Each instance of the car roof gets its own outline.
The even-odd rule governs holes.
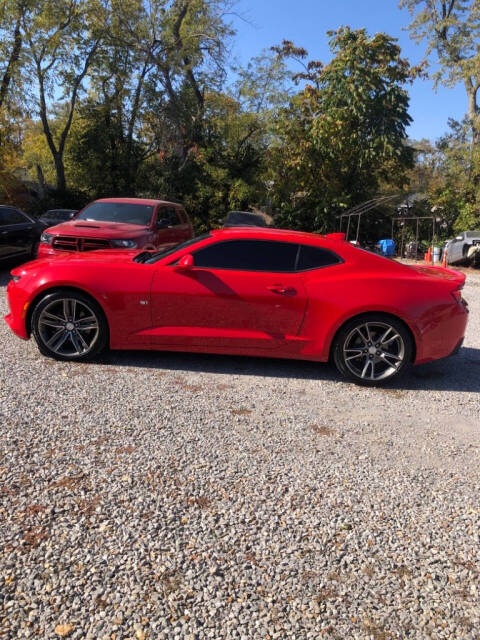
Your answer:
[[[267,227],[257,227],[247,226],[245,227],[231,227],[214,230],[211,233],[216,237],[223,237],[227,239],[242,238],[274,239],[294,242],[321,243],[327,242],[336,244],[341,241],[344,245],[344,236],[340,237],[331,237],[314,233]]]
[[[165,205],[184,206],[170,201],[153,199],[143,198],[103,198],[93,201],[95,202],[114,203],[137,204],[150,206]]]

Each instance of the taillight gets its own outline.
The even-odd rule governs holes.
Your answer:
[[[451,292],[451,294],[454,299],[456,303],[464,307],[465,310],[468,311],[468,304],[466,300],[462,297],[462,291],[464,284],[462,283],[458,288]]]
[[[453,291],[452,290],[451,294],[454,299],[457,303],[461,303],[462,297],[461,290],[459,289],[457,289]]]

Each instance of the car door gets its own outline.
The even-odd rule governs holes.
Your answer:
[[[152,345],[190,346],[232,349],[252,348],[257,349],[275,349],[294,339],[300,329],[306,309],[306,293],[301,277],[294,272],[295,263],[298,246],[292,243],[259,240],[239,239],[212,242],[193,253],[194,266],[185,270],[173,265],[159,267],[154,277],[151,294],[153,332]]]
[[[184,242],[188,240],[193,237],[193,231],[192,226],[188,217],[185,210],[181,207],[176,207],[177,214],[180,220],[180,225],[178,230],[181,237],[180,242]]]
[[[155,248],[160,249],[167,249],[173,247],[190,237],[184,235],[182,222],[175,207],[170,205],[163,205],[158,208],[154,234],[154,238]]]
[[[16,209],[4,207],[0,211],[0,258],[6,258],[13,257],[30,253],[32,246],[35,229],[35,223],[24,214]]]

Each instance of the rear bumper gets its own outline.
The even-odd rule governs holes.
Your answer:
[[[461,339],[456,346],[452,352],[447,357],[453,356],[457,354],[460,350],[463,344],[464,340],[464,338],[461,338]]]
[[[464,338],[468,320],[468,309],[466,305],[462,303],[458,303],[454,305],[450,305],[439,308],[421,323],[420,339],[417,342],[417,356],[414,364],[421,364],[445,358],[455,354],[461,348]]]

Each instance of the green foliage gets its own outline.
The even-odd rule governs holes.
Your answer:
[[[478,208],[469,203],[461,203],[459,207],[459,213],[453,225],[453,233],[458,234],[466,230],[480,230],[480,213]]]
[[[275,124],[275,140],[270,152],[269,172],[274,185],[275,203],[281,210],[283,223],[311,230],[323,231],[332,227],[334,215],[347,207],[367,199],[377,191],[381,182],[388,182],[400,187],[407,181],[407,170],[413,165],[413,150],[407,146],[405,130],[411,120],[408,111],[408,95],[403,85],[411,78],[411,70],[407,61],[400,56],[400,49],[389,36],[381,33],[369,38],[365,30],[352,31],[348,28],[342,28],[335,32],[330,32],[330,46],[334,55],[333,59],[326,67],[315,61],[308,62],[296,77],[308,83],[292,100],[289,107],[280,111]],[[287,41],[277,51],[280,56],[305,58],[307,53]]]
[[[468,115],[474,135],[472,142],[475,146],[480,143],[480,114],[477,95],[480,84],[480,49],[478,45],[478,39],[480,35],[480,3],[476,0],[400,0],[400,7],[406,7],[414,18],[409,27],[412,37],[418,42],[425,40],[427,44],[427,57],[435,56],[434,61],[440,66],[432,75],[436,82],[440,82],[451,88],[460,82],[464,84],[468,101]]]
[[[235,79],[228,87],[229,44],[234,32],[226,17],[232,0],[53,0],[0,0],[0,198],[13,201],[21,188],[19,177],[26,168],[42,194],[32,211],[53,206],[79,206],[88,199],[116,195],[146,195],[185,202],[199,232],[218,225],[229,210],[257,208],[275,212],[275,225],[327,232],[336,227],[336,214],[379,193],[401,192],[410,179],[412,190],[428,195],[427,208],[436,207],[447,222],[448,232],[478,219],[480,170],[480,126],[476,128],[478,77],[478,4],[457,0],[402,0],[414,16],[412,31],[419,39],[427,38],[430,53],[436,52],[441,67],[437,80],[449,84],[462,79],[469,95],[469,117],[463,123],[451,123],[451,130],[435,145],[423,141],[410,146],[404,134],[409,123],[407,83],[420,72],[403,59],[396,41],[382,32],[370,37],[365,30],[342,28],[329,34],[333,58],[328,65],[309,59],[307,52],[288,41],[252,59],[245,68],[234,68]],[[380,212],[370,224],[373,236],[389,218]],[[293,59],[298,66],[297,74],[287,70]]]

